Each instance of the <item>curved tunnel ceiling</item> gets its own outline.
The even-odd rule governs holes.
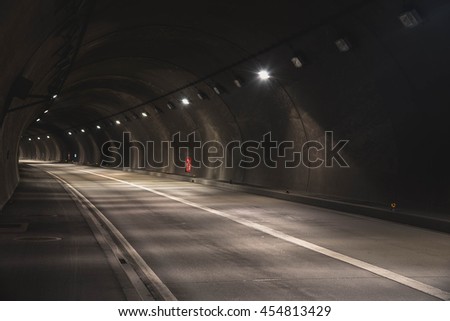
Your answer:
[[[255,2],[229,1],[223,3],[207,1],[158,3],[147,1],[74,1],[65,7],[56,7],[54,25],[23,67],[22,75],[33,81],[32,95],[45,96],[42,103],[16,112],[22,123],[30,125],[21,134],[21,154],[25,156],[50,160],[70,161],[67,156],[78,154],[77,163],[97,164],[101,161],[100,148],[105,141],[121,139],[123,131],[129,131],[135,140],[168,141],[176,132],[193,133],[203,141],[259,140],[269,131],[277,141],[292,140],[299,148],[309,140],[324,141],[324,131],[333,131],[338,139],[350,140],[344,154],[351,166],[347,169],[298,167],[291,170],[276,168],[199,170],[198,176],[368,203],[388,204],[396,198],[417,207],[417,196],[427,190],[431,177],[439,176],[437,168],[410,177],[416,166],[412,147],[443,133],[445,126],[423,125],[440,113],[450,98],[442,85],[449,69],[445,59],[450,49],[442,43],[449,33],[442,31],[450,8],[444,1],[381,1],[343,0]],[[447,207],[447,185],[442,178],[419,206]],[[424,17],[424,24],[414,29],[405,28],[397,18],[401,13],[416,8]],[[343,38],[352,46],[348,52],[340,52],[336,42]],[[257,72],[263,68],[270,70],[270,81],[259,81]],[[36,101],[29,98],[23,101],[12,100],[10,110]],[[302,57],[303,68],[294,68],[291,57]],[[416,135],[419,126],[425,126],[426,135]],[[182,174],[182,169],[171,168],[164,171]],[[192,104],[185,106],[180,102],[187,97]],[[426,110],[422,107],[430,101],[436,103]],[[436,64],[441,68],[440,77],[436,72]],[[431,60],[427,48],[435,54]],[[413,134],[415,143],[407,142]],[[48,99],[57,92],[57,99]],[[419,62],[429,64],[423,69]]]
[[[289,46],[290,42],[283,41],[324,23],[332,16],[347,12],[351,6],[362,1],[342,1],[338,3],[330,1],[315,6],[306,1],[274,6],[270,4],[251,4],[198,2],[193,5],[180,2],[175,5],[153,4],[143,1],[136,1],[129,4],[107,1],[97,1],[90,14],[84,35],[68,78],[65,82],[59,97],[51,106],[51,110],[65,108],[57,119],[51,120],[63,129],[80,126],[100,118],[98,112],[104,106],[102,116],[107,117],[123,110],[160,97],[177,101],[195,86],[204,86],[216,82],[216,78],[230,78],[231,83],[235,74],[250,74],[257,71],[258,65],[269,65],[261,60],[266,53],[270,55],[272,47]]]

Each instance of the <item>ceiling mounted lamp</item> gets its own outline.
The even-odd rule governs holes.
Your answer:
[[[197,97],[201,100],[205,100],[209,98],[206,94],[200,91],[197,93]]]
[[[32,141],[32,139],[30,138],[28,138],[28,141]]]
[[[35,120],[37,121],[35,122],[40,122],[42,120],[39,118]]]
[[[270,73],[266,70],[263,69],[258,72],[258,75],[261,80],[267,80],[272,77],[271,76]]]
[[[121,123],[121,121],[119,120],[115,120],[115,123],[118,125],[122,124]]]
[[[335,41],[335,44],[337,48],[340,52],[346,52],[350,51],[351,47],[351,45],[347,38],[340,38]]]
[[[53,94],[52,97],[52,99],[54,99],[58,98],[58,94]]]
[[[45,137],[48,139],[50,139],[50,136],[48,135]]]
[[[220,86],[218,85],[216,85],[212,87],[214,91],[217,95],[222,95],[220,94],[224,93],[224,89]]]
[[[70,136],[73,134],[70,130],[68,133],[69,137]]]
[[[173,103],[169,102],[166,104],[169,110],[171,110],[175,109],[175,105]]]
[[[102,128],[100,127],[102,126],[98,125],[95,127],[100,130]]]
[[[46,114],[50,111],[48,109],[44,111],[44,114]]]
[[[304,61],[301,57],[297,55],[298,56],[293,56],[291,59],[291,61],[295,68],[302,68],[304,65]]]
[[[414,9],[413,10],[402,13],[399,17],[399,19],[403,25],[405,27],[409,29],[418,26],[422,21],[422,19],[418,12]]]
[[[187,98],[182,98],[181,101],[183,105],[189,105],[190,103],[189,99]]]
[[[146,112],[142,112],[141,114],[143,118],[144,116],[144,118],[148,117],[148,114]]]
[[[84,133],[85,133],[85,129],[81,129],[81,132]]]
[[[42,138],[38,137],[36,138],[39,140]]]
[[[242,88],[243,84],[244,84],[244,80],[243,79],[239,77],[235,77],[234,82],[234,84],[237,86],[235,87]]]

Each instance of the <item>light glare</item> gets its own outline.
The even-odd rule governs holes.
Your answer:
[[[262,70],[258,72],[258,75],[261,80],[266,80],[270,78],[270,75],[268,71],[266,70]]]

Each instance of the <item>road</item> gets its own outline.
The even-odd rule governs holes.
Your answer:
[[[318,208],[297,203],[142,174],[73,165],[31,163],[33,175],[51,174],[46,179],[56,185],[62,181],[68,192],[77,193],[88,215],[104,217],[96,225],[107,226],[112,235],[109,241],[116,242],[135,271],[130,272],[141,277],[144,269],[152,275],[148,276],[177,300],[431,300],[450,299],[450,235],[420,228]],[[113,287],[111,299],[124,299],[118,292],[121,283],[105,285],[101,277],[96,288]],[[98,256],[102,250],[98,247],[93,253]],[[40,195],[50,200],[56,196]],[[134,287],[139,287],[139,282],[132,282]],[[77,298],[83,299],[82,292]]]

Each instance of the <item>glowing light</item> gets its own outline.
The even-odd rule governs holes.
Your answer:
[[[184,104],[182,105],[189,105],[190,103],[189,99],[185,98],[184,98],[180,101]]]
[[[45,110],[44,113],[45,114],[49,112],[49,110]]]
[[[41,119],[39,118],[35,120],[37,121],[35,122],[40,122]]]
[[[55,94],[51,97],[54,99],[55,99],[59,96],[56,94]]]
[[[72,131],[71,133],[69,130],[68,135],[72,135]]]
[[[116,120],[115,122],[118,126],[119,125],[121,124],[120,120]]]
[[[46,136],[48,140],[49,138],[50,140],[50,136]]]
[[[148,117],[148,114],[146,112],[142,112],[141,115],[144,117]]]
[[[82,131],[80,132],[85,133],[85,130],[83,129],[80,130]]]
[[[42,138],[38,137],[36,138],[39,140]]]
[[[266,80],[270,78],[271,77],[268,71],[266,70],[262,70],[258,72],[258,75],[261,80]]]
[[[101,129],[101,126],[99,125],[96,126],[97,129]]]
[[[295,56],[291,58],[291,61],[296,68],[302,68],[304,64],[301,58],[297,56]]]

